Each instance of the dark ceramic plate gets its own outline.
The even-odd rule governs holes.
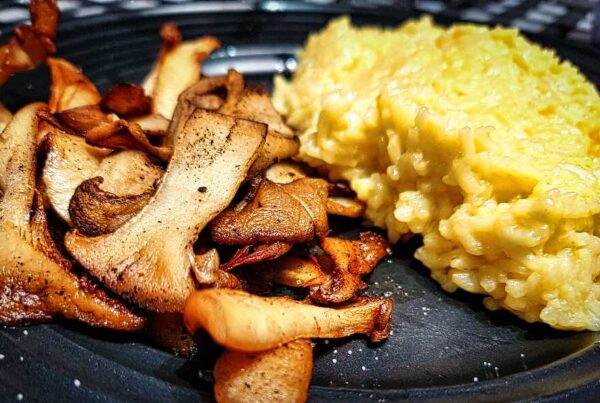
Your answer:
[[[314,401],[387,401],[423,399],[439,401],[496,401],[537,399],[594,401],[600,394],[600,336],[593,333],[559,332],[541,324],[529,325],[505,313],[489,313],[482,308],[480,297],[462,293],[446,294],[429,278],[428,271],[412,258],[418,239],[409,244],[397,246],[394,257],[381,263],[369,279],[369,294],[392,296],[395,301],[393,333],[387,342],[375,347],[361,337],[318,344],[310,397]],[[146,13],[111,15],[63,22],[59,35],[59,54],[79,65],[103,92],[112,82],[139,82],[150,67],[159,47],[158,29],[165,20],[176,20],[186,37],[208,34],[217,35],[225,45],[205,66],[205,74],[218,74],[233,65],[253,79],[269,85],[273,73],[291,71],[295,65],[294,52],[311,32],[322,28],[328,19],[340,13],[350,13],[357,24],[394,25],[411,16],[381,11],[315,7],[290,3],[266,2],[252,10],[244,3],[229,3],[195,9],[163,8]],[[0,397],[9,401],[18,397],[31,401],[53,400],[68,401],[195,401],[211,398],[211,361],[188,362],[147,345],[135,337],[91,329],[70,322],[21,328],[0,330]],[[12,78],[2,90],[1,99],[13,108],[32,100],[47,99],[48,73],[41,68]],[[537,41],[557,49],[559,54],[577,64],[590,79],[600,85],[600,56],[597,51],[538,36]],[[342,221],[334,223],[339,233],[351,233],[360,223]]]

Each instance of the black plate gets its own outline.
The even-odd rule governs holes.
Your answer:
[[[369,294],[392,296],[396,303],[393,316],[394,332],[386,343],[376,346],[360,338],[318,344],[310,398],[315,401],[454,400],[501,401],[540,398],[551,400],[593,400],[600,395],[600,336],[594,333],[559,332],[541,324],[529,325],[504,312],[490,313],[482,308],[480,297],[459,292],[451,295],[444,293],[412,255],[419,241],[415,240],[405,245],[397,245],[394,257],[381,263],[369,280]],[[80,66],[103,92],[112,83],[122,81],[139,82],[148,70],[159,46],[158,29],[165,20],[178,22],[186,38],[208,33],[218,36],[225,45],[205,66],[205,72],[216,74],[233,65],[256,81],[268,84],[274,72],[289,72],[295,65],[294,50],[301,46],[308,33],[322,28],[328,19],[340,13],[350,13],[357,24],[394,25],[411,16],[380,11],[316,7],[270,1],[252,10],[244,3],[231,3],[201,10],[165,8],[141,14],[120,14],[63,22],[59,35],[59,54]],[[25,400],[78,400],[196,401],[211,397],[211,362],[188,362],[146,345],[130,336],[91,329],[71,323],[0,330],[0,395],[9,400],[22,394]],[[1,99],[13,108],[32,100],[47,99],[48,77],[44,67],[12,78],[2,90]],[[558,53],[576,63],[590,79],[600,85],[600,54],[593,49],[537,36],[537,41],[557,49]],[[339,232],[351,235],[356,222],[341,221],[334,223]]]

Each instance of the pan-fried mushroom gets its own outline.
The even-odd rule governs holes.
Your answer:
[[[288,160],[274,163],[266,169],[264,175],[266,179],[278,184],[285,184],[293,182],[298,179],[309,177],[310,173],[309,169],[299,163]]]
[[[120,196],[114,194],[100,189],[100,185],[103,181],[102,177],[98,176],[87,180],[81,183],[75,191],[70,201],[69,208],[69,215],[75,227],[83,234],[89,236],[96,236],[108,233],[113,232],[141,210],[148,202],[154,193],[154,188],[139,194]]]
[[[148,137],[165,137],[169,126],[169,120],[157,114],[150,114],[148,115],[142,116],[130,119],[131,123],[137,123]]]
[[[0,246],[0,322],[4,324],[17,324],[48,320],[57,315],[80,320],[94,326],[100,326],[123,330],[137,330],[144,324],[144,319],[132,313],[118,301],[109,297],[85,278],[80,279],[72,271],[70,262],[61,255],[49,234],[44,210],[40,198],[35,196],[35,181],[37,113],[45,104],[31,104],[17,113],[0,138],[0,181],[2,197],[0,201],[0,232],[4,236]],[[33,216],[30,212],[35,197],[35,204]]]
[[[41,178],[46,198],[54,210],[66,223],[73,225],[69,213],[69,205],[74,192],[81,183],[88,179],[99,176],[104,179],[100,190],[112,193],[118,196],[137,195],[153,189],[154,182],[162,176],[162,169],[152,163],[143,152],[132,150],[122,151],[111,154],[110,150],[91,146],[80,137],[63,133],[54,132],[47,136],[46,146],[47,152]]]
[[[55,47],[54,42],[59,14],[59,10],[55,0],[31,0],[29,7],[32,25],[19,25],[15,30],[15,35],[7,44],[0,47],[0,86],[4,84],[11,75],[17,72],[32,69],[49,55],[55,52]]]
[[[329,237],[321,239],[321,247],[326,254],[319,257],[319,261],[328,278],[326,282],[311,289],[310,295],[311,299],[322,304],[335,304],[347,301],[355,297],[356,293],[367,286],[361,281],[361,276],[370,273],[382,258],[391,254],[391,248],[388,242],[380,235],[370,232],[361,232],[359,240],[350,240]]]
[[[267,260],[273,260],[285,254],[292,248],[292,244],[284,242],[275,242],[271,244],[256,245],[248,245],[238,250],[230,260],[221,266],[221,270],[228,271],[240,266],[256,263]]]
[[[161,160],[166,161],[172,156],[172,149],[169,147],[161,147],[152,145],[139,124],[120,119],[108,124],[96,126],[90,130],[86,131],[84,135],[88,143],[96,146],[117,149],[132,149],[145,151],[150,154]]]
[[[56,115],[65,126],[79,134],[84,135],[86,131],[90,130],[100,125],[107,125],[116,120],[116,116],[104,113],[98,105],[83,105],[56,113]]]
[[[237,290],[221,289],[206,289],[194,292],[185,304],[184,321],[188,330],[193,334],[199,329],[205,329],[217,343],[234,350],[250,352],[269,350],[294,340],[309,338],[340,338],[355,334],[365,334],[373,341],[380,341],[388,337],[390,329],[390,317],[393,304],[392,299],[359,298],[353,303],[333,308],[319,307],[285,297],[261,297]]]
[[[51,113],[60,112],[77,107],[91,105],[96,105],[100,103],[101,97],[93,83],[76,67],[66,60],[58,58],[48,58],[46,61],[50,69],[52,83],[51,84],[49,105]]]
[[[210,225],[211,236],[214,241],[221,244],[235,244],[242,245],[281,242],[297,243],[311,241],[315,236],[324,237],[328,232],[328,226],[326,210],[327,188],[326,182],[319,179],[303,178],[294,182],[282,185],[276,184],[266,179],[261,182],[254,198],[243,206],[227,210],[216,218]]]
[[[194,274],[197,281],[200,285],[210,286],[217,288],[231,288],[236,289],[242,287],[236,276],[221,269],[220,260],[217,250],[213,248],[204,253],[205,254],[195,256],[195,264],[193,268]]]
[[[170,131],[174,130],[180,124],[194,107],[217,110],[221,113],[244,119],[251,120],[267,124],[269,128],[267,137],[260,154],[248,175],[253,176],[275,162],[291,157],[297,153],[300,144],[292,131],[283,121],[272,105],[270,97],[267,91],[261,87],[245,86],[243,76],[234,70],[229,70],[227,76],[204,78],[199,81],[181,94],[173,119]],[[224,89],[227,95],[224,99],[220,97],[219,92]]]
[[[306,401],[309,384],[312,375],[313,359],[312,346],[310,340],[300,339],[271,350],[255,353],[240,352],[232,350],[226,350],[217,361],[214,371],[215,382],[214,389],[216,401],[220,403],[230,403],[246,401],[251,397],[252,401],[258,403],[270,403],[274,402],[289,403],[302,403]]]
[[[205,36],[189,41],[178,43],[177,37],[181,36],[174,24],[167,24],[161,31],[161,37],[164,43],[159,56],[152,69],[144,81],[143,87],[147,95],[152,96],[152,112],[170,119],[173,115],[179,95],[187,88],[199,80],[201,75],[201,62],[212,52],[220,46],[220,42],[215,37]]]
[[[327,210],[328,214],[343,216],[347,217],[356,218],[361,217],[364,213],[366,207],[364,203],[355,198],[339,197],[328,197],[327,202]]]
[[[112,86],[102,99],[101,103],[102,107],[117,114],[122,117],[128,118],[146,115],[151,112],[151,98],[145,95],[144,89],[134,84],[121,83]]]
[[[8,125],[12,118],[13,114],[0,102],[0,132],[1,134],[4,129],[7,125]]]
[[[151,310],[170,312],[179,311],[183,308],[186,298],[194,288],[192,269],[195,262],[192,245],[203,227],[230,203],[254,160],[266,134],[266,127],[258,123],[236,119],[212,112],[197,110],[190,117],[176,139],[173,157],[155,194],[144,209],[114,232],[89,239],[76,232],[68,233],[65,239],[66,248],[85,268],[115,292]]]
[[[289,254],[281,257],[275,260],[262,262],[255,267],[250,268],[248,271],[254,272],[270,281],[291,287],[311,287],[323,284],[327,279],[316,259],[312,257],[303,257]]]

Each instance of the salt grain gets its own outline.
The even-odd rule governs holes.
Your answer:
[[[478,382],[479,380],[479,378],[478,377],[474,377],[473,380],[474,382]]]
[[[366,367],[364,366],[361,367],[362,371],[366,371]]]
[[[348,354],[351,355],[352,354],[352,350],[348,350]]]
[[[324,344],[327,345],[331,342],[328,340],[324,340]]]
[[[79,379],[74,379],[74,381],[73,382],[76,387],[80,387],[81,385],[81,383]]]
[[[22,393],[18,393],[16,396],[16,398],[18,401],[22,401],[24,397]]]
[[[332,352],[335,354],[339,353],[338,352],[338,350],[336,349]]]
[[[377,362],[379,359],[379,357],[376,356],[375,359]]]
[[[337,363],[337,359],[333,358],[335,359],[332,359],[332,361],[335,365]]]
[[[5,357],[5,355],[4,354],[0,354],[0,360],[4,359]]]
[[[24,361],[24,357],[22,356],[19,357],[20,362],[23,362]]]
[[[23,334],[27,336],[28,335],[28,331],[27,330],[23,330]]]

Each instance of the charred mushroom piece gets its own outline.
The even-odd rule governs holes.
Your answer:
[[[70,262],[61,255],[49,234],[44,210],[39,197],[35,201],[34,215],[30,213],[35,194],[35,180],[37,112],[46,106],[42,104],[31,104],[18,112],[0,138],[0,182],[3,196],[0,202],[0,232],[4,237],[0,246],[0,322],[4,324],[23,324],[49,320],[58,315],[71,319],[78,319],[91,325],[123,330],[136,330],[143,326],[144,319],[132,313],[118,301],[109,297],[85,278],[78,278],[72,271]]]
[[[354,198],[340,197],[328,197],[327,202],[327,210],[328,214],[343,216],[352,218],[356,218],[361,217],[364,213],[366,207],[364,203]]]
[[[105,180],[99,187],[101,191],[109,192],[118,196],[140,195],[153,190],[155,181],[162,177],[162,169],[151,162],[149,158],[141,151],[129,150],[113,153],[109,150],[92,146],[86,143],[85,139],[72,135],[54,132],[48,135],[46,144],[47,152],[41,179],[47,200],[57,214],[68,224],[73,225],[69,212],[70,202],[78,186],[88,179],[100,176]],[[81,220],[83,212],[81,205],[77,205]],[[134,199],[135,205],[141,208],[139,200]],[[128,210],[133,210],[134,206],[129,206]]]
[[[310,241],[316,236],[323,237],[328,233],[328,226],[326,210],[327,190],[327,183],[320,179],[304,178],[281,186],[265,179],[261,182],[254,198],[242,208],[229,209],[217,217],[210,225],[211,238],[218,243],[244,245],[280,242],[298,243]]]
[[[284,242],[274,242],[276,243],[253,246],[255,245],[248,245],[238,250],[230,260],[221,266],[221,271],[229,271],[239,266],[257,263],[262,261],[275,259],[285,254],[292,248],[292,244]]]
[[[59,10],[55,0],[31,0],[29,9],[32,23],[32,26],[24,25],[19,25],[15,30],[15,36],[5,45],[0,48],[0,86],[4,84],[9,77],[16,72],[28,70],[32,69],[49,55],[55,52],[55,47],[54,42],[59,15]]]
[[[174,24],[168,24],[161,31],[161,37],[164,43],[158,58],[149,74],[144,81],[143,87],[147,95],[152,96],[152,112],[170,119],[173,115],[180,94],[190,86],[199,80],[201,75],[201,63],[211,53],[220,46],[220,42],[215,38],[210,36],[204,36],[194,40],[179,43],[177,38],[182,37]]]
[[[96,105],[100,103],[101,97],[93,83],[76,67],[66,60],[58,58],[50,58],[46,60],[50,69],[51,77],[51,81],[49,106],[51,113],[60,112],[77,107],[91,105]]]
[[[214,372],[215,380],[214,393],[218,403],[229,403],[247,401],[250,395],[255,403],[270,403],[274,402],[289,403],[302,403],[307,400],[308,388],[312,374],[313,360],[312,344],[309,340],[302,339],[288,343],[280,347],[263,352],[253,353],[240,352],[232,350],[226,350],[217,361]]]
[[[263,276],[273,282],[291,287],[311,287],[323,284],[327,279],[316,259],[311,257],[304,257],[292,255],[286,255],[275,260],[262,262],[257,267],[253,267],[249,270],[257,273],[258,275]]]
[[[194,290],[193,269],[195,261],[192,245],[203,227],[230,203],[254,160],[266,134],[266,127],[258,123],[236,119],[212,112],[197,110],[190,117],[176,139],[173,157],[156,192],[144,209],[112,233],[92,238],[85,237],[76,232],[68,233],[65,239],[66,248],[85,268],[115,292],[151,310],[166,312],[182,311],[187,296]]]
[[[370,232],[362,232],[359,240],[350,240],[329,237],[321,240],[321,247],[326,255],[319,258],[321,266],[324,270],[328,279],[325,283],[312,288],[310,294],[312,300],[322,304],[335,304],[347,301],[355,297],[358,291],[366,287],[360,276],[370,273],[382,258],[391,254],[391,248],[388,242],[380,235]]]
[[[83,135],[88,131],[100,125],[108,125],[117,119],[116,116],[104,113],[98,105],[83,105],[56,113],[56,115],[64,125],[68,126],[68,128],[79,134]]]
[[[147,115],[151,110],[152,99],[144,94],[144,89],[134,84],[121,83],[112,86],[102,99],[101,103],[102,107],[117,114],[122,117],[127,118]]]
[[[217,288],[231,288],[235,289],[242,288],[240,283],[236,276],[221,269],[220,260],[217,250],[213,248],[201,255],[195,257],[195,264],[193,268],[195,277],[198,283],[203,286],[211,286]]]
[[[285,297],[261,297],[237,290],[219,289],[207,289],[194,292],[185,304],[184,321],[188,330],[193,334],[199,329],[205,329],[217,343],[234,350],[252,352],[268,350],[298,339],[315,338],[339,338],[357,334],[366,334],[373,341],[381,341],[389,336],[390,326],[390,319],[393,303],[391,299],[361,298],[354,303],[333,308],[319,307]]]

